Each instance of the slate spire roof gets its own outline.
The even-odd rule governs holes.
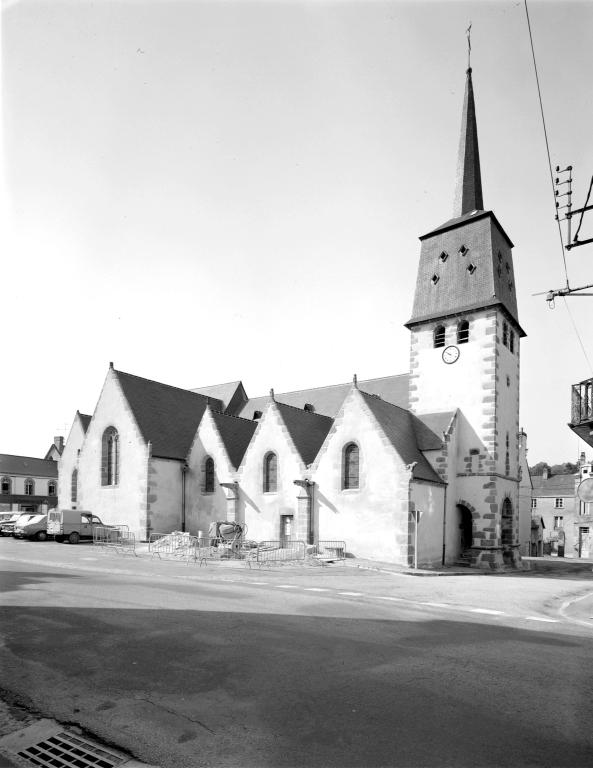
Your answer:
[[[483,207],[482,189],[479,152],[471,67],[466,72],[467,77],[462,116],[461,132],[458,157],[454,211],[453,216],[457,218],[473,211],[481,211]]]

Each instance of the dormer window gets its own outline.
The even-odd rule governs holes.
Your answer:
[[[314,406],[310,403],[305,403],[303,410],[307,412],[313,413],[315,410]]]
[[[437,284],[440,278],[439,277],[437,274],[433,274],[432,278],[431,279],[432,284],[435,285]]]
[[[262,415],[262,411],[256,410],[255,410],[253,414],[253,420],[257,420],[261,419]]]
[[[448,259],[448,254],[446,251],[442,251],[439,257],[441,262],[445,263],[444,262]]]
[[[472,263],[471,263],[467,266],[467,270],[469,274],[473,274],[476,271],[477,267]]]
[[[433,344],[435,348],[440,347],[445,347],[445,327],[441,325],[436,327],[434,331]]]
[[[459,253],[461,256],[465,256],[468,253],[469,249],[464,245],[462,245],[459,249]]]

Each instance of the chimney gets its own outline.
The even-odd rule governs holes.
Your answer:
[[[546,466],[543,470],[542,475],[543,479],[546,480],[549,478],[549,471],[547,467]]]
[[[64,447],[64,437],[62,436],[54,436],[53,440],[56,447],[57,448],[60,455],[62,454]]]

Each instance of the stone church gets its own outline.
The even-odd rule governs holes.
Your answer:
[[[417,280],[411,316],[406,325],[410,332],[409,371],[398,375],[279,394],[250,398],[240,381],[188,390],[141,378],[110,366],[93,416],[77,413],[59,463],[59,506],[90,510],[109,523],[126,523],[139,539],[174,530],[206,533],[211,521],[234,520],[247,525],[249,540],[344,540],[351,555],[407,565],[436,566],[463,558],[473,566],[495,568],[518,565],[521,472],[519,414],[520,340],[525,336],[518,319],[511,241],[492,211],[484,210],[471,68],[467,70],[453,217],[422,236]]]

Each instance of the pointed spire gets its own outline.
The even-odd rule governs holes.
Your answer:
[[[475,107],[471,74],[472,70],[470,66],[466,71],[467,76],[463,110],[457,169],[454,214],[456,218],[475,210],[483,210],[482,190]]]

